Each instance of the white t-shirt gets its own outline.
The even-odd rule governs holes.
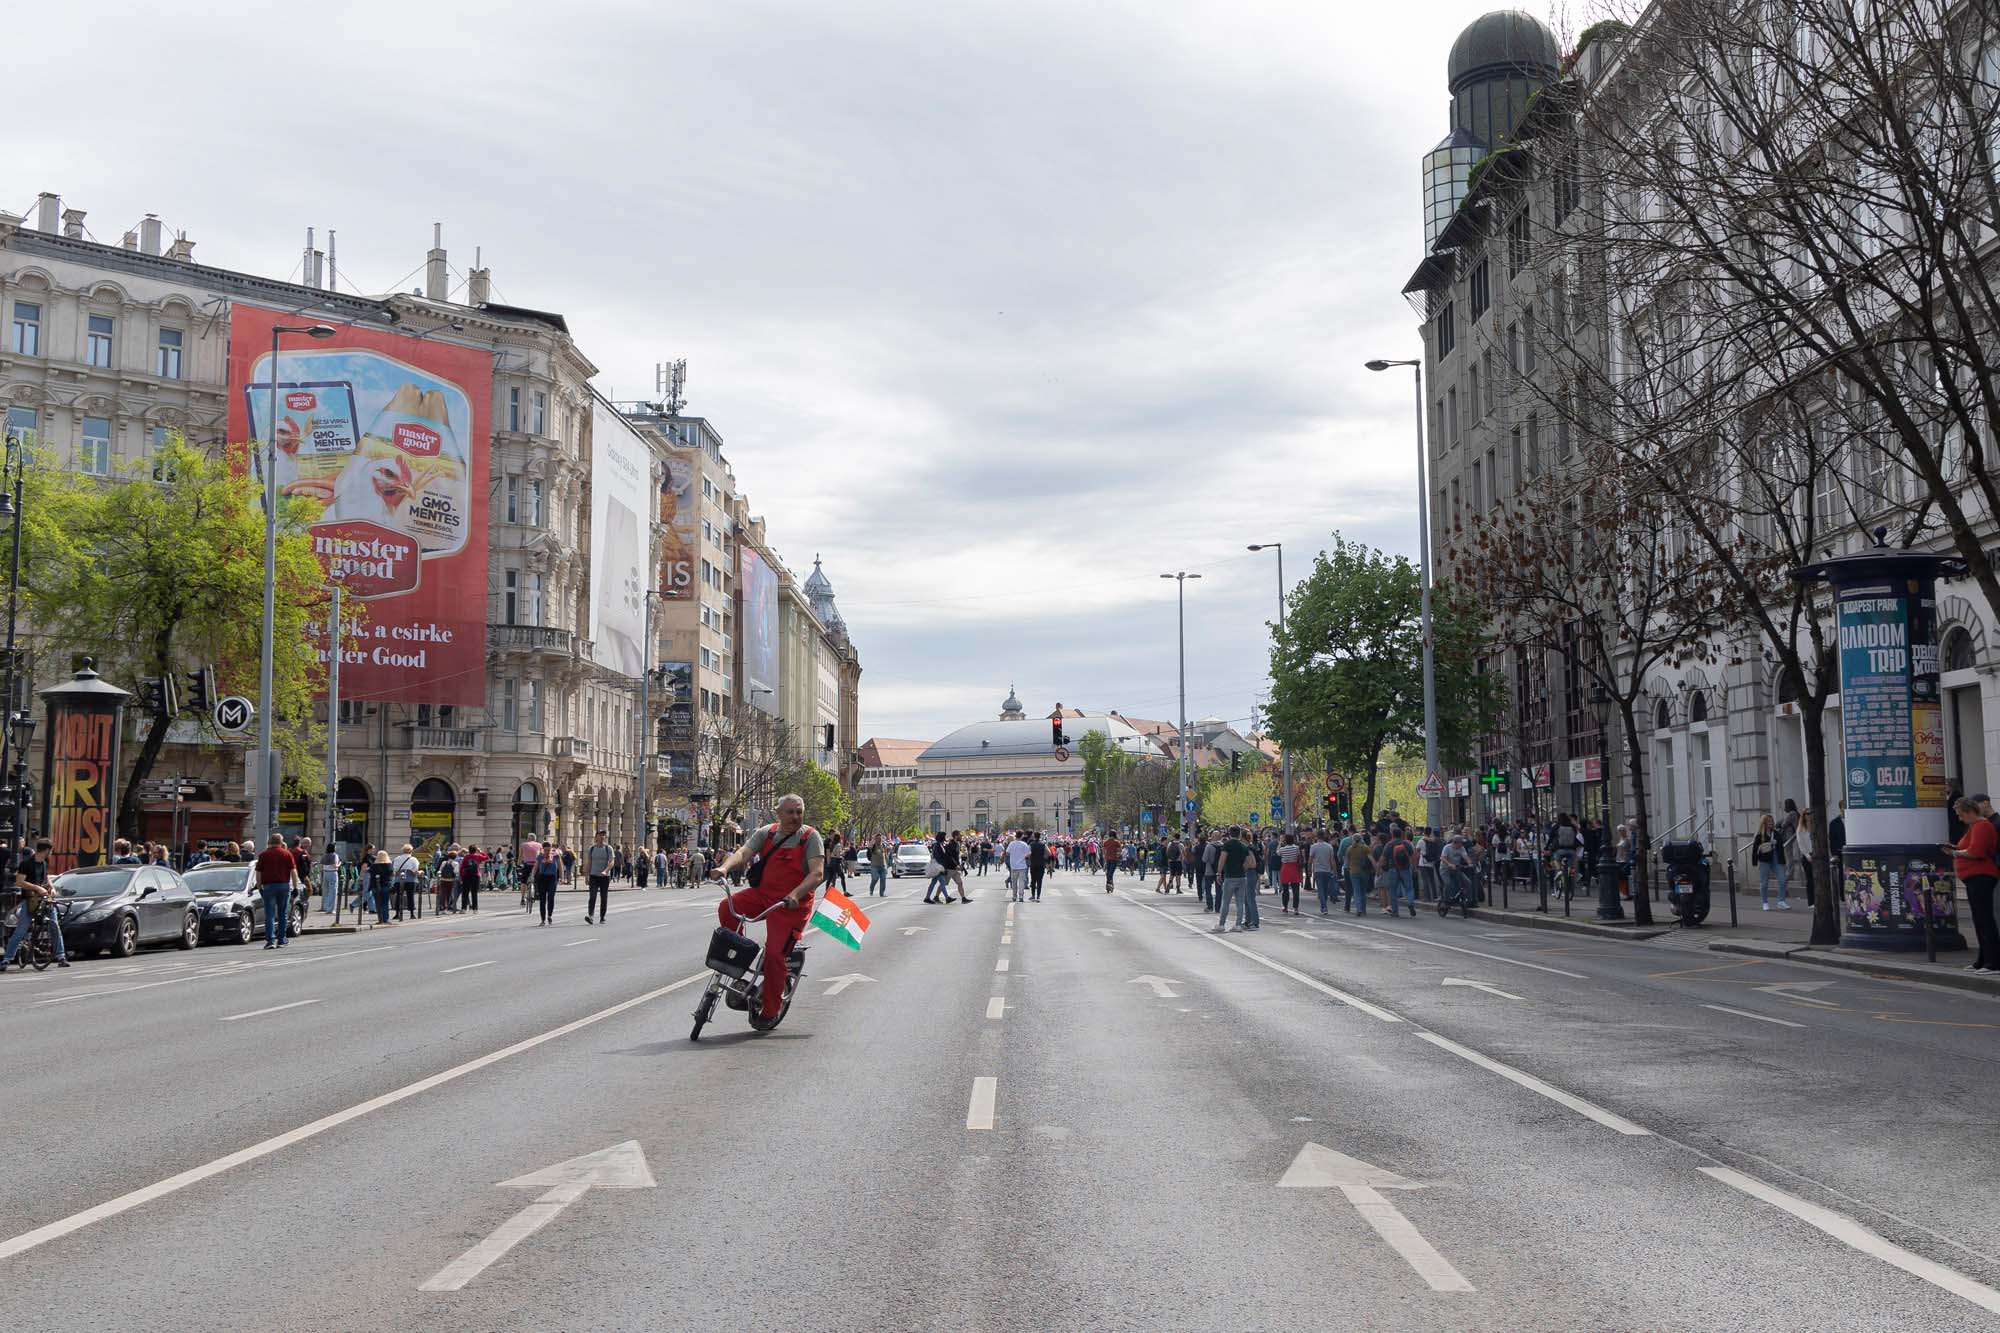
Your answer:
[[[1017,838],[1009,843],[1006,850],[1008,865],[1011,870],[1027,870],[1031,847],[1027,842]]]

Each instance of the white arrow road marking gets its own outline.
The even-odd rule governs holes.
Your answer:
[[[321,1002],[320,998],[313,998],[223,1017],[217,1021],[231,1022],[283,1011]]]
[[[1743,1173],[1727,1167],[1701,1167],[1700,1172],[1785,1211],[1851,1247],[1965,1299],[1991,1313],[2000,1314],[2000,1291],[1978,1282],[1954,1270],[1895,1245],[1850,1218],[1777,1189]]]
[[[550,1222],[592,1188],[649,1189],[656,1186],[639,1143],[628,1141],[499,1183],[498,1188],[546,1188],[546,1192],[420,1286],[423,1291],[456,1291],[464,1286],[513,1247]]]
[[[1145,984],[1150,986],[1156,998],[1178,998],[1177,994],[1169,987],[1180,983],[1176,980],[1147,974],[1132,978],[1128,984]]]
[[[1713,1004],[1705,1004],[1701,1007],[1736,1016],[1793,1028],[1803,1028],[1807,1025],[1755,1013]]]
[[[930,928],[918,926],[900,928],[902,933],[906,938],[926,931]]]
[[[1524,998],[1483,982],[1453,977],[1448,977],[1443,979],[1441,984],[1446,987],[1470,987],[1503,998],[1519,1001]]]
[[[822,994],[828,996],[838,995],[856,982],[874,982],[874,978],[861,974],[845,974],[825,979],[830,983]]]
[[[1816,991],[1837,984],[1831,981],[1794,981],[1754,987],[1755,991],[1771,994],[1784,999],[1830,1008],[1840,1008],[1838,1004],[1813,998],[1809,995],[1793,993]]]
[[[1114,929],[1101,927],[1092,929],[1092,933],[1102,936],[1107,937],[1115,935],[1120,932]]]
[[[1424,1239],[1414,1226],[1379,1191],[1383,1189],[1413,1189],[1422,1187],[1394,1173],[1311,1142],[1303,1147],[1277,1185],[1282,1188],[1337,1188],[1376,1232],[1435,1292],[1469,1292],[1476,1289]]]
[[[993,1128],[997,1093],[997,1081],[996,1077],[980,1076],[973,1079],[966,1126],[967,1130],[989,1130]]]

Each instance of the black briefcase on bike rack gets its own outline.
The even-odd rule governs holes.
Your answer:
[[[706,959],[709,968],[737,980],[742,980],[760,948],[752,940],[726,927],[717,927],[713,934]]]

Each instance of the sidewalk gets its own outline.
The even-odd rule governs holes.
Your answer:
[[[1711,893],[1711,909],[1702,927],[1680,928],[1664,898],[1652,903],[1653,925],[1642,927],[1631,922],[1632,903],[1623,901],[1624,922],[1601,922],[1596,919],[1597,894],[1580,895],[1570,904],[1570,916],[1563,917],[1561,900],[1551,900],[1547,915],[1535,910],[1536,896],[1511,893],[1511,909],[1493,905],[1472,909],[1471,918],[1501,924],[1649,944],[1654,947],[1712,951],[1778,959],[1869,974],[1884,979],[1917,981],[2000,997],[2000,974],[1974,974],[1965,970],[1974,957],[1969,949],[1940,950],[1937,963],[1930,963],[1922,949],[1909,952],[1810,946],[1813,910],[1801,899],[1793,901],[1789,910],[1763,910],[1754,891],[1735,894],[1737,925],[1730,925],[1730,894],[1723,887]],[[1961,896],[1958,908],[1962,931],[1970,935],[1970,914]]]
[[[320,911],[320,898],[315,896],[300,935],[351,934],[375,928],[379,924],[373,911],[364,911],[357,922],[353,900],[344,901],[339,917]],[[518,886],[481,889],[480,897],[487,916],[509,913],[523,914],[528,910],[521,906]],[[435,909],[435,892],[423,896],[421,917],[406,917],[400,921],[392,920],[392,925],[408,925],[437,920],[477,919],[482,913],[469,912],[439,914]],[[628,880],[614,882],[610,888],[613,903],[626,896],[684,893],[685,889],[651,883],[643,891]],[[572,883],[559,883],[558,897],[587,894],[588,886],[580,874]]]

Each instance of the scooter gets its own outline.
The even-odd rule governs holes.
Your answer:
[[[781,904],[783,900],[755,916],[745,917],[733,911],[738,923],[737,929],[719,925],[712,935],[705,963],[713,973],[694,1010],[690,1041],[698,1041],[705,1026],[712,1020],[719,999],[732,1009],[746,1011],[750,1027],[759,1032],[773,1030],[785,1019],[803,973],[807,945],[794,945],[787,954],[787,975],[779,1014],[767,1021],[761,1015],[763,947],[741,931],[761,921]],[[728,886],[723,883],[724,901],[729,903]]]

